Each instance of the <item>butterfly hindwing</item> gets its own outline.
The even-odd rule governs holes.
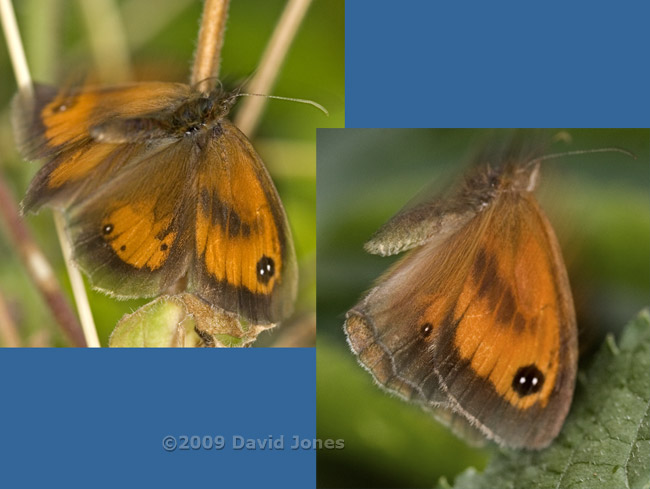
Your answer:
[[[105,182],[93,193],[71,206],[67,214],[68,231],[73,243],[75,260],[88,275],[93,286],[121,297],[144,297],[157,295],[172,285],[183,276],[190,265],[193,223],[192,202],[196,199],[194,186],[181,184],[193,180],[196,156],[191,141],[183,141],[167,147],[147,150],[146,146],[137,148],[138,159],[129,161],[119,174]],[[147,182],[147,191],[143,193],[142,182]]]

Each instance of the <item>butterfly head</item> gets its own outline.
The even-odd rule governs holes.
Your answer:
[[[232,94],[228,95],[224,93],[221,89],[216,89],[208,94],[202,94],[198,96],[187,100],[181,104],[175,109],[171,119],[173,127],[177,128],[178,132],[186,136],[191,136],[205,128],[209,128],[215,126],[221,120],[227,116],[236,99],[236,95]]]

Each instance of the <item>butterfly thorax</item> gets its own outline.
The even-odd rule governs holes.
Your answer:
[[[183,100],[179,104],[172,108],[128,118],[116,117],[91,127],[89,131],[91,135],[97,142],[117,144],[157,140],[176,140],[188,137],[192,137],[218,127],[220,123],[228,114],[235,100],[235,96],[225,94],[220,90],[215,90],[206,95],[200,93]]]
[[[539,171],[539,163],[533,164],[527,163],[514,162],[503,165],[500,173],[498,188],[500,192],[531,192],[536,188]]]
[[[204,129],[211,128],[218,124],[220,120],[227,116],[234,102],[235,97],[226,95],[220,90],[216,90],[207,95],[202,95],[188,100],[179,105],[174,111],[170,120],[170,128],[175,135],[180,136],[190,136]]]

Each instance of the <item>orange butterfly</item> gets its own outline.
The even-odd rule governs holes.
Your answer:
[[[296,294],[297,268],[291,234],[280,198],[261,160],[246,137],[226,117],[236,98],[217,89],[206,95],[190,86],[176,83],[148,82],[113,87],[60,90],[36,85],[34,98],[18,95],[13,105],[13,123],[19,148],[26,159],[45,159],[45,163],[32,181],[23,202],[24,212],[36,211],[45,203],[63,209],[76,263],[89,277],[94,287],[120,298],[157,296],[186,276],[189,290],[207,301],[258,325],[278,322],[291,313]]]
[[[350,346],[380,385],[404,398],[422,404],[457,431],[475,439],[480,434],[505,446],[537,449],[547,446],[557,435],[571,406],[578,360],[576,319],[568,277],[554,231],[532,193],[537,182],[540,159],[531,159],[515,145],[499,157],[500,165],[496,170],[485,163],[495,162],[494,155],[479,157],[483,165],[465,180],[464,184],[452,197],[428,201],[401,211],[374,235],[366,245],[367,252],[388,256],[408,249],[412,251],[392,267],[346,316],[345,328]]]

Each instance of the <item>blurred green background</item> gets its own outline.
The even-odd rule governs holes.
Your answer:
[[[342,328],[346,312],[397,257],[384,258],[364,253],[363,244],[378,228],[425,187],[445,188],[459,179],[480,142],[499,136],[498,131],[480,130],[323,129],[318,131],[318,258],[317,437],[346,440],[344,450],[320,450],[317,454],[317,482],[319,487],[434,487],[441,475],[451,481],[458,472],[472,465],[481,470],[492,448],[471,449],[420,409],[381,391],[359,365],[347,346]],[[571,140],[552,143],[545,154],[582,149],[593,149],[616,146],[636,153],[637,160],[615,153],[566,157],[542,162],[540,182],[536,194],[558,235],[568,270],[578,317],[581,357],[586,359],[607,332],[616,332],[650,300],[650,130],[566,130]],[[541,137],[551,139],[562,130],[543,130]]]
[[[316,200],[316,127],[343,127],[344,120],[344,0],[313,2],[271,94],[315,100],[329,109],[329,117],[310,106],[270,99],[260,125],[252,140],[273,177],[286,209],[292,230],[300,267],[299,296],[295,315],[273,333],[262,335],[255,346],[294,344],[313,347],[315,322],[316,260],[315,218]],[[94,54],[89,34],[105,28],[101,23],[106,14],[89,21],[80,5],[86,3],[99,8],[106,4],[115,4],[136,80],[188,81],[203,2],[196,0],[128,0],[121,1],[21,0],[14,3],[30,67],[36,80],[53,84],[65,84],[82,79],[110,61]],[[236,88],[253,75],[269,38],[286,2],[282,0],[231,0],[226,36],[222,53],[221,78],[227,88]],[[0,290],[25,346],[67,345],[65,341],[25,272],[8,237],[4,223],[0,223]],[[39,165],[24,162],[15,151],[9,119],[9,104],[16,87],[4,40],[0,49],[0,174],[7,182],[18,202]],[[28,224],[67,291],[69,287],[49,208],[39,214],[26,217]],[[90,298],[101,341],[104,346],[117,320],[147,301],[143,300],[120,302],[91,291]],[[288,337],[282,333],[289,330],[302,332]],[[120,32],[109,32],[105,35],[122,36]]]

